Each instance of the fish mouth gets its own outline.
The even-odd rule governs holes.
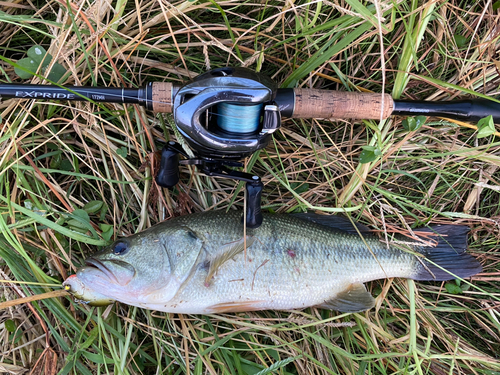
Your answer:
[[[106,260],[106,263],[110,263],[108,267],[104,262],[94,258],[89,258],[85,260],[86,267],[97,269],[103,273],[110,281],[116,284],[123,286],[127,285],[133,278],[136,272],[134,268],[129,264],[125,262],[117,260]],[[111,266],[116,266],[120,274],[120,278],[116,277],[116,272],[113,272],[109,267]]]
[[[75,275],[71,275],[63,282],[63,286],[65,290],[74,296],[78,301],[83,302],[92,306],[105,306],[110,304],[114,302],[114,299],[106,296],[94,290],[89,288]]]

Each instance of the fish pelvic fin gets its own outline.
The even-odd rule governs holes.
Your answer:
[[[436,233],[440,237],[436,237],[437,245],[431,248],[427,248],[421,252],[426,258],[416,258],[419,260],[415,273],[409,278],[420,281],[444,281],[454,279],[455,277],[466,278],[474,275],[482,271],[480,263],[472,256],[466,253],[467,247],[467,235],[470,229],[466,226],[452,225],[440,225],[418,230]]]
[[[316,306],[316,307],[333,310],[341,312],[346,312],[350,313],[368,310],[375,306],[375,300],[362,283],[353,283],[345,290],[337,294],[334,298]]]
[[[236,301],[234,302],[226,302],[213,305],[207,307],[206,312],[209,313],[215,313],[236,312],[240,312],[255,311],[262,310],[262,307],[257,306],[264,301]]]
[[[215,275],[221,266],[231,259],[245,250],[245,244],[247,249],[255,242],[255,238],[247,236],[246,240],[243,238],[237,241],[226,244],[219,249],[210,262],[210,263],[207,275],[205,279],[205,285],[208,286],[211,280]]]

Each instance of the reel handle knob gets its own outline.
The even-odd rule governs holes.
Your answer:
[[[262,224],[263,218],[261,210],[261,197],[263,188],[263,184],[258,176],[252,176],[253,181],[246,183],[247,200],[246,213],[246,226],[249,228],[257,228]]]
[[[156,177],[156,181],[158,185],[167,188],[171,188],[175,186],[179,181],[179,152],[169,147],[169,144],[175,144],[174,142],[171,142],[163,147],[161,156],[160,169]]]

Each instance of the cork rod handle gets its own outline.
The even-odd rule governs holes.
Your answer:
[[[391,96],[387,94],[371,93],[359,93],[312,89],[294,89],[295,98],[293,118],[357,119],[374,119],[378,120],[388,118],[393,111],[394,106],[394,102]]]
[[[166,82],[154,82],[151,89],[152,97],[152,110],[157,113],[172,113],[173,97],[173,93],[174,87],[172,83]]]

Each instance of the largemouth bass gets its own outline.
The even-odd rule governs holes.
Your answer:
[[[65,288],[77,298],[94,305],[103,305],[116,301],[144,308],[168,312],[200,314],[274,309],[279,310],[299,309],[314,306],[345,312],[364,311],[374,306],[374,299],[362,284],[372,280],[395,277],[437,281],[469,277],[481,271],[481,267],[477,260],[466,253],[468,227],[445,225],[423,230],[436,233],[436,247],[427,247],[416,243],[412,245],[388,245],[364,228],[353,227],[348,220],[334,216],[307,214],[292,215],[264,214],[263,224],[258,229],[248,229],[244,239],[241,211],[226,212],[214,211],[174,218],[137,234],[117,240],[109,247],[88,258],[84,267],[64,282]]]

